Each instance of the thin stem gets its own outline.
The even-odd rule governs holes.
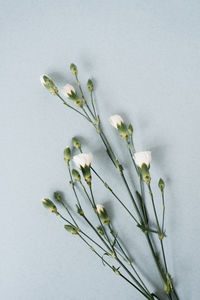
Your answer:
[[[100,245],[94,240],[89,236],[82,230],[79,228],[79,226],[76,227],[78,228],[80,233],[81,233],[85,236],[92,242],[96,245],[102,250],[107,253],[107,251]],[[62,214],[58,213],[58,216],[62,218],[63,220],[69,224],[69,225],[74,226],[74,224],[72,224],[69,220],[62,216]]]
[[[143,219],[139,210],[136,203],[134,198],[130,189],[127,181],[122,171],[121,173],[120,173],[124,183],[126,187],[130,197],[132,201],[138,216],[139,217],[142,222],[143,220]]]
[[[86,105],[90,113],[95,120],[95,117],[90,108],[87,102],[82,89],[81,84],[78,78],[78,76],[79,75],[75,74],[76,81],[80,91],[83,101]]]
[[[110,268],[110,269],[114,270],[118,270],[114,268],[114,269],[113,268],[113,266],[112,266],[97,252],[83,237],[79,234],[78,233],[79,236],[90,248],[105,264]],[[149,298],[146,294],[127,278],[122,274],[120,273],[122,272],[117,271],[116,273],[119,275],[124,279],[130,284],[136,288],[140,293],[148,299],[152,299],[153,298]]]
[[[163,208],[162,223],[162,228],[161,226],[162,230],[162,235],[164,232],[164,227],[165,213],[165,205],[164,192],[163,191],[161,192],[162,196],[162,204]]]
[[[133,219],[136,223],[138,226],[139,222],[138,221],[133,215],[130,211],[124,204],[120,199],[114,192],[111,188],[102,178],[95,170],[92,166],[91,169],[99,179],[104,185],[113,195],[125,209]]]
[[[161,233],[160,226],[156,210],[154,199],[150,183],[149,182],[148,187],[149,192],[152,202],[153,208],[156,221],[157,225],[157,226],[159,233]]]
[[[58,97],[63,103],[65,105],[78,113],[89,121],[91,121],[86,117],[88,116],[86,116],[79,111],[75,108],[73,107],[69,104],[57,93],[56,94]]]
[[[110,224],[109,223],[109,228],[111,233],[114,237],[116,240],[116,242],[120,249],[124,255],[126,259],[126,261],[131,267],[140,281],[143,286],[148,293],[151,293],[148,290],[148,289],[141,278],[133,265],[130,260],[122,246],[120,242],[119,243],[119,239],[116,236],[116,234],[114,234],[113,230]]]
[[[67,163],[68,167],[68,169],[70,178],[73,191],[76,198],[77,202],[80,208],[80,205],[81,207],[79,199],[74,186],[74,183],[71,170],[70,164],[68,161],[68,165]]]
[[[96,119],[97,119],[96,108],[95,110],[94,100],[93,93],[91,90],[90,94],[92,106],[94,112],[95,118]]]

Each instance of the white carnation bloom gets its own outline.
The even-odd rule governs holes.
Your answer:
[[[120,125],[122,124],[120,123],[124,123],[123,118],[122,120],[121,116],[116,114],[117,115],[112,115],[109,119],[110,122],[112,126],[114,126],[117,130],[117,126]]]
[[[73,157],[73,160],[77,167],[79,168],[83,167],[84,168],[86,166],[90,166],[93,160],[93,154],[91,153],[85,154],[87,153],[82,153],[80,154],[79,154]]]
[[[148,168],[150,166],[151,158],[152,160],[151,156],[151,152],[149,151],[145,151],[143,152],[136,152],[134,155],[134,159],[137,166],[141,167],[143,165],[141,164],[146,164]]]
[[[74,94],[75,92],[75,90],[73,86],[69,84],[67,84],[63,87],[62,91],[63,95],[69,98],[69,97],[73,91]]]
[[[104,206],[99,204],[96,205],[96,206],[98,214],[102,213],[103,211],[104,213]]]

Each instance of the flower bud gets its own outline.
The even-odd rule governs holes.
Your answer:
[[[58,192],[54,192],[54,197],[56,201],[61,202],[62,202],[62,197],[60,193]]]
[[[75,105],[79,107],[83,107],[83,104],[81,99],[79,98],[77,98],[73,100]]]
[[[69,162],[71,158],[71,152],[70,147],[66,147],[64,150],[64,160],[66,163],[70,163]]]
[[[47,75],[44,74],[40,76],[40,80],[43,86],[48,89],[51,94],[54,95],[58,93],[58,89],[52,80],[52,79],[47,76]]]
[[[67,97],[72,99],[76,99],[77,97],[76,92],[73,86],[69,84],[67,84],[63,87],[62,91],[63,95]]]
[[[161,192],[163,192],[165,187],[165,184],[162,178],[161,177],[158,183],[158,187],[160,188]]]
[[[87,86],[89,91],[92,92],[93,90],[93,83],[91,79],[88,79]]]
[[[43,198],[42,201],[43,206],[51,212],[53,213],[57,213],[57,209],[53,202],[47,198]]]
[[[87,153],[81,153],[73,157],[73,160],[76,165],[79,169],[81,169],[83,175],[85,180],[89,186],[90,184],[91,186],[91,179],[92,181],[91,173],[90,169],[93,158],[93,157],[92,153],[85,154]]]
[[[80,173],[75,169],[72,169],[72,174],[75,180],[80,181],[81,179]]]
[[[72,143],[75,148],[81,151],[81,144],[79,140],[75,137],[72,138]]]
[[[77,205],[77,213],[82,216],[84,216],[84,212],[82,208]]]
[[[145,183],[148,184],[150,183],[151,179],[150,172],[149,174],[149,169],[145,163],[143,163],[141,167],[141,171],[142,177]]]
[[[72,74],[76,76],[78,74],[78,70],[75,64],[72,63],[70,66],[70,71],[71,69]]]
[[[84,166],[86,167],[81,167],[82,173],[85,180],[88,185],[91,185],[92,178],[90,168],[90,166]]]
[[[93,159],[93,157],[92,153],[80,153],[82,154],[75,155],[73,158],[73,160],[77,167],[81,169],[81,167],[84,168],[87,166],[90,167]]]
[[[72,225],[64,225],[64,228],[69,232],[72,234],[79,234],[77,233],[81,230],[80,229]]]
[[[110,224],[110,219],[106,211],[104,206],[99,204],[97,204],[96,209],[97,212],[100,218],[103,223],[103,224],[108,225]]]
[[[104,235],[104,231],[102,227],[103,226],[99,226],[98,225],[97,230],[100,235]]]
[[[147,164],[145,165],[149,168],[150,167],[151,157],[151,152],[149,151],[145,151],[141,152],[136,152],[134,155],[134,159],[137,166],[141,168],[143,164]]]
[[[126,125],[120,115],[114,115],[109,118],[111,125],[117,129],[121,137],[125,140],[128,138],[128,130]]]
[[[130,137],[133,133],[133,129],[132,124],[129,124],[128,127],[128,133]]]

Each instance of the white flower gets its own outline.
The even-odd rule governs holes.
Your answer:
[[[137,166],[141,167],[143,165],[141,164],[146,164],[148,168],[150,166],[151,158],[151,152],[149,151],[145,151],[143,152],[136,152],[134,155],[134,159]]]
[[[109,119],[110,122],[112,126],[114,126],[117,130],[117,126],[120,125],[122,124],[120,123],[124,123],[123,118],[122,120],[121,116],[116,114],[117,115],[112,115]]]
[[[80,154],[79,154],[73,157],[73,160],[77,167],[81,169],[81,167],[90,166],[93,160],[93,154],[91,153],[85,154],[87,153],[82,153]]]
[[[98,214],[103,213],[105,209],[103,205],[98,204],[96,205],[96,209],[98,213]]]
[[[67,84],[63,87],[62,91],[63,95],[68,97],[69,98],[72,92],[75,93],[75,90],[73,86],[69,84]]]

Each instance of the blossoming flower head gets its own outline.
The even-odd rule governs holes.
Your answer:
[[[40,81],[43,86],[48,89],[51,94],[54,95],[58,93],[58,89],[51,78],[44,74],[40,76]]]
[[[73,160],[77,167],[80,169],[85,167],[88,166],[90,167],[93,160],[93,154],[91,153],[83,153],[79,154],[73,157]]]
[[[81,169],[83,176],[86,182],[89,186],[91,186],[92,176],[91,178],[91,173],[90,169],[92,161],[93,161],[93,157],[92,153],[88,153],[88,154],[85,153],[81,153],[73,157],[73,160],[76,165],[79,169]]]
[[[69,84],[66,84],[63,88],[62,92],[64,96],[65,96],[69,98],[73,97],[75,94],[76,96],[76,94],[75,90],[73,86]]]
[[[124,122],[120,115],[114,114],[116,115],[112,115],[109,119],[110,122],[112,126],[116,128],[117,130],[119,125],[120,126],[123,122],[124,124]]]
[[[127,127],[120,115],[116,115],[118,114],[111,116],[109,119],[112,126],[115,127],[118,131],[118,132],[122,138],[122,139],[127,140],[129,134],[128,131]]]
[[[105,209],[103,205],[97,204],[96,207],[98,214],[102,213],[102,211],[103,213]]]
[[[145,151],[143,152],[136,152],[134,155],[134,159],[137,166],[140,167],[142,177],[146,184],[149,184],[151,180],[151,177],[149,171],[151,159],[151,152],[149,151]]]
[[[136,165],[140,167],[141,168],[144,163],[148,168],[149,168],[151,161],[152,157],[151,159],[151,152],[149,151],[144,151],[142,152],[137,152],[134,154],[134,158]]]

